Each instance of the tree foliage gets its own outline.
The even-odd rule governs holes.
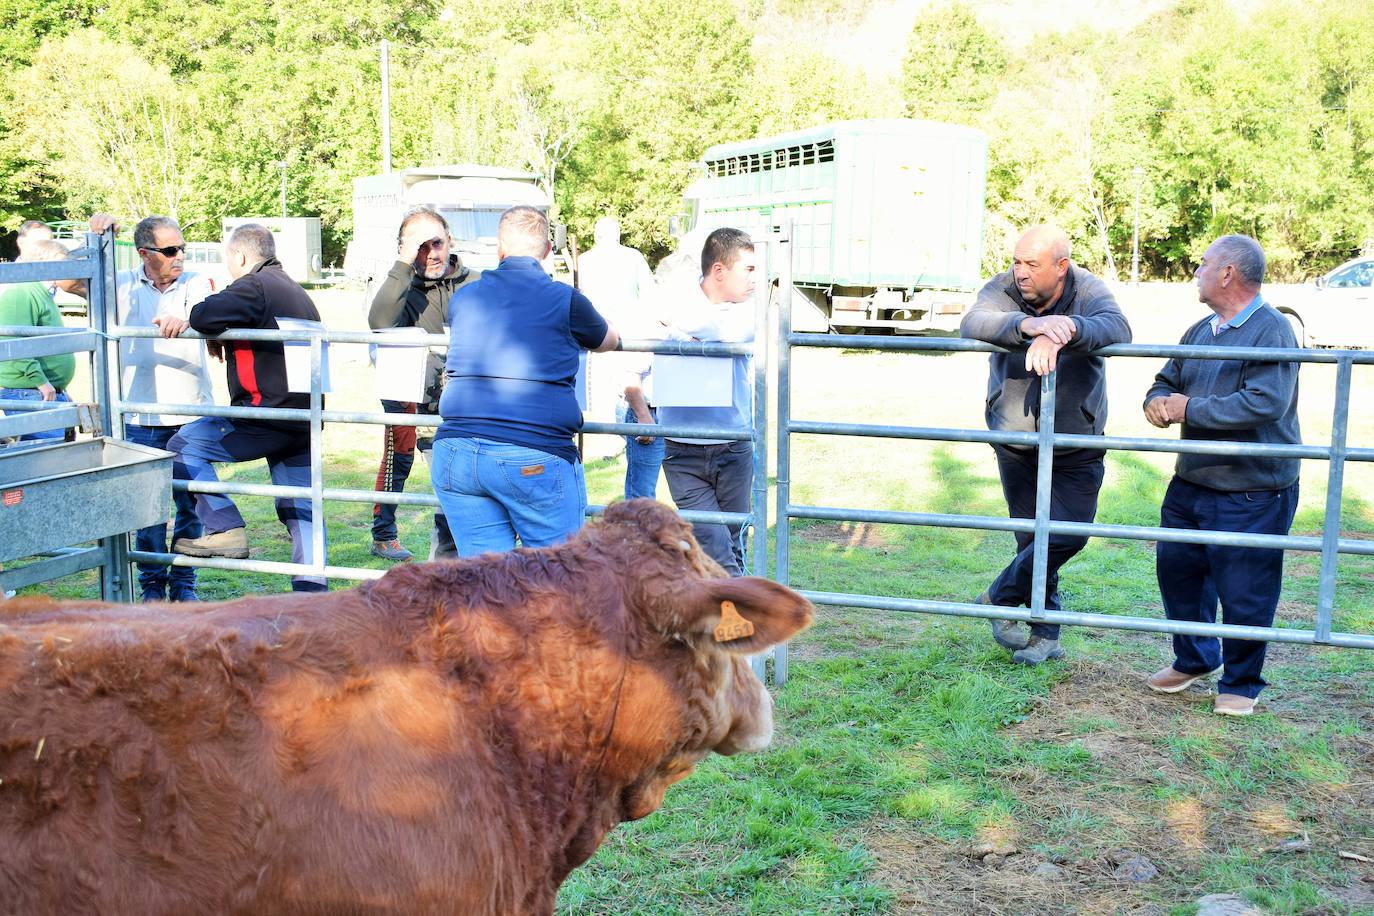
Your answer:
[[[1148,275],[1184,275],[1212,236],[1229,231],[1253,232],[1267,248],[1277,277],[1307,274],[1349,256],[1374,237],[1374,4],[1362,0],[1179,1],[1126,34],[1048,33],[1014,44],[961,0],[922,9],[896,75],[833,54],[834,36],[856,28],[875,4],[786,0],[383,0],[364,5],[327,0],[0,0],[0,43],[12,77],[0,86],[0,227],[12,228],[24,217],[82,216],[94,208],[178,214],[191,238],[216,238],[222,216],[276,212],[284,161],[290,212],[322,217],[327,261],[339,257],[351,233],[351,180],[380,170],[378,43],[391,41],[392,155],[395,167],[468,161],[532,169],[553,189],[559,218],[584,237],[604,212],[620,215],[627,240],[653,255],[666,249],[667,224],[700,156],[709,145],[849,118],[911,116],[974,125],[990,136],[986,268],[1005,262],[1008,236],[1031,221],[1055,220],[1071,232],[1080,262],[1120,276],[1129,262],[1137,188],[1142,257]]]

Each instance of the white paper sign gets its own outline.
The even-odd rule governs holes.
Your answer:
[[[311,389],[311,351],[310,342],[305,340],[283,342],[287,374],[288,390],[294,393],[309,393]],[[278,317],[277,324],[279,329],[289,331],[312,330],[326,330],[321,322]],[[331,379],[329,367],[329,346],[327,342],[322,342],[321,362],[322,392],[327,393],[331,391]]]
[[[652,368],[654,404],[660,407],[727,407],[733,404],[733,357],[708,357],[655,354]]]
[[[425,394],[426,369],[429,349],[422,341],[418,346],[414,339],[424,333],[414,328],[394,328],[379,330],[379,334],[412,339],[405,345],[381,344],[374,345],[376,395],[379,399],[411,403],[423,403]]]

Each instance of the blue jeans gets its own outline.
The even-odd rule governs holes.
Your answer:
[[[627,466],[624,487],[624,499],[629,499],[641,497],[653,499],[656,495],[659,475],[664,456],[664,439],[657,435],[651,444],[645,445],[638,443],[635,436],[625,436]],[[623,423],[638,423],[636,416],[628,404],[622,403],[617,412],[617,421]],[[651,412],[656,422],[657,414],[651,408]]]
[[[560,544],[582,527],[587,503],[583,466],[536,449],[483,439],[450,437],[434,440],[432,481],[445,516],[449,519],[459,557],[472,557],[488,552],[512,551],[518,536],[522,547],[539,547]]]
[[[33,401],[42,401],[42,394],[37,388],[0,388],[0,400]],[[19,437],[20,441],[60,440],[65,438],[66,431],[62,429],[52,429],[26,434]],[[56,392],[56,402],[70,402],[68,395],[64,392]],[[18,415],[29,411],[15,411],[5,410],[5,415]]]
[[[309,488],[311,482],[309,426],[305,423],[260,421],[245,419],[205,417],[186,424],[169,440],[168,449],[177,453],[173,465],[173,477],[180,480],[217,481],[213,462],[240,462],[260,458],[266,459],[273,485]],[[309,498],[276,498],[275,503],[278,518],[287,529],[292,542],[292,563],[303,564],[313,563],[313,512]],[[207,534],[211,534],[245,526],[244,520],[231,498],[224,494],[194,493],[195,511]],[[297,575],[292,578],[292,591],[327,591],[327,580],[321,576]]]
[[[1157,576],[1166,615],[1171,620],[1214,623],[1219,602],[1225,623],[1266,627],[1273,623],[1282,584],[1284,552],[1280,549],[1160,542],[1156,550]],[[1287,535],[1292,524],[1298,500],[1298,483],[1284,489],[1228,492],[1215,490],[1173,477],[1161,506],[1161,527]],[[1267,643],[1249,640],[1179,635],[1173,636],[1174,669],[1185,674],[1201,674],[1225,665],[1217,686],[1218,692],[1256,698],[1267,683],[1261,675]]]
[[[195,567],[175,566],[166,567],[153,563],[137,563],[139,584],[142,589],[160,589],[175,592],[180,589],[194,588],[196,584],[196,571]],[[172,497],[175,509],[172,540],[201,537],[203,528],[195,512],[195,503],[192,494],[173,490]],[[167,450],[169,440],[180,430],[181,426],[145,426],[126,424],[124,438],[137,444]],[[135,549],[144,552],[167,553],[166,521],[137,530],[135,537]]]

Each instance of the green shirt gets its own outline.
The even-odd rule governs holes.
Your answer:
[[[63,322],[59,310],[44,284],[39,282],[5,285],[0,292],[0,325],[48,327],[63,327]],[[75,373],[75,356],[69,352],[42,357],[17,359],[0,362],[0,387],[36,389],[46,382],[60,391],[65,389]]]

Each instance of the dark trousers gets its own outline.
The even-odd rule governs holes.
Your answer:
[[[140,588],[176,591],[196,587],[196,571],[194,567],[140,563],[137,567]],[[173,490],[174,517],[172,540],[201,537],[202,526],[196,514],[194,498],[190,493]],[[142,426],[129,423],[125,428],[125,436],[128,441],[155,448],[168,450],[169,441],[180,430],[180,426]],[[145,552],[164,553],[168,550],[167,527],[165,522],[152,525],[135,532],[135,549]]]
[[[667,440],[662,468],[673,500],[679,510],[746,512],[750,510],[752,478],[752,443],[746,440],[712,445],[689,444]],[[705,553],[713,559],[731,576],[743,575],[744,554],[741,536],[742,524],[693,523],[693,533]]]
[[[1268,626],[1273,624],[1282,582],[1283,550],[1162,542],[1157,547],[1157,576],[1167,618],[1174,620],[1213,623],[1220,602],[1225,624]],[[1161,509],[1161,527],[1275,534],[1289,533],[1298,499],[1298,484],[1279,490],[1225,492],[1197,485],[1176,477],[1170,482]],[[1224,664],[1224,672],[1218,683],[1218,692],[1256,698],[1266,684],[1261,675],[1267,643],[1247,640],[1178,635],[1174,636],[1175,670],[1188,674],[1209,672]]]
[[[1104,476],[1104,453],[1099,450],[1075,449],[1056,454],[1051,481],[1050,519],[1091,523],[1095,518],[1098,495]],[[1036,510],[1036,484],[1038,468],[1038,450],[993,445],[1010,518],[1034,518]],[[988,590],[991,604],[1012,607],[1031,605],[1034,537],[1031,532],[1016,532],[1017,551],[1012,561],[998,576]],[[1051,534],[1048,545],[1046,610],[1059,610],[1058,575],[1060,568],[1086,545],[1088,538]],[[1058,639],[1059,626],[1051,624],[1033,624],[1030,632],[1043,638]]]
[[[205,417],[186,424],[169,440],[168,449],[176,453],[172,473],[176,480],[217,481],[213,462],[238,462],[266,458],[273,485],[297,487],[310,487],[310,435],[307,423],[280,423],[241,419]],[[287,529],[292,540],[292,563],[313,563],[313,512],[309,498],[277,498],[275,502],[278,518]],[[224,494],[196,493],[195,498],[196,513],[208,535],[244,526],[245,522],[233,501]],[[293,576],[293,591],[327,591],[327,582],[322,576]]]
[[[417,439],[416,426],[385,426],[383,450],[374,489],[380,492],[402,492],[413,468]],[[395,505],[377,503],[373,507],[372,537],[374,541],[390,541],[398,538]],[[446,517],[440,512],[434,515],[436,557],[457,557]],[[382,400],[381,404],[385,413],[417,414],[417,403]]]

